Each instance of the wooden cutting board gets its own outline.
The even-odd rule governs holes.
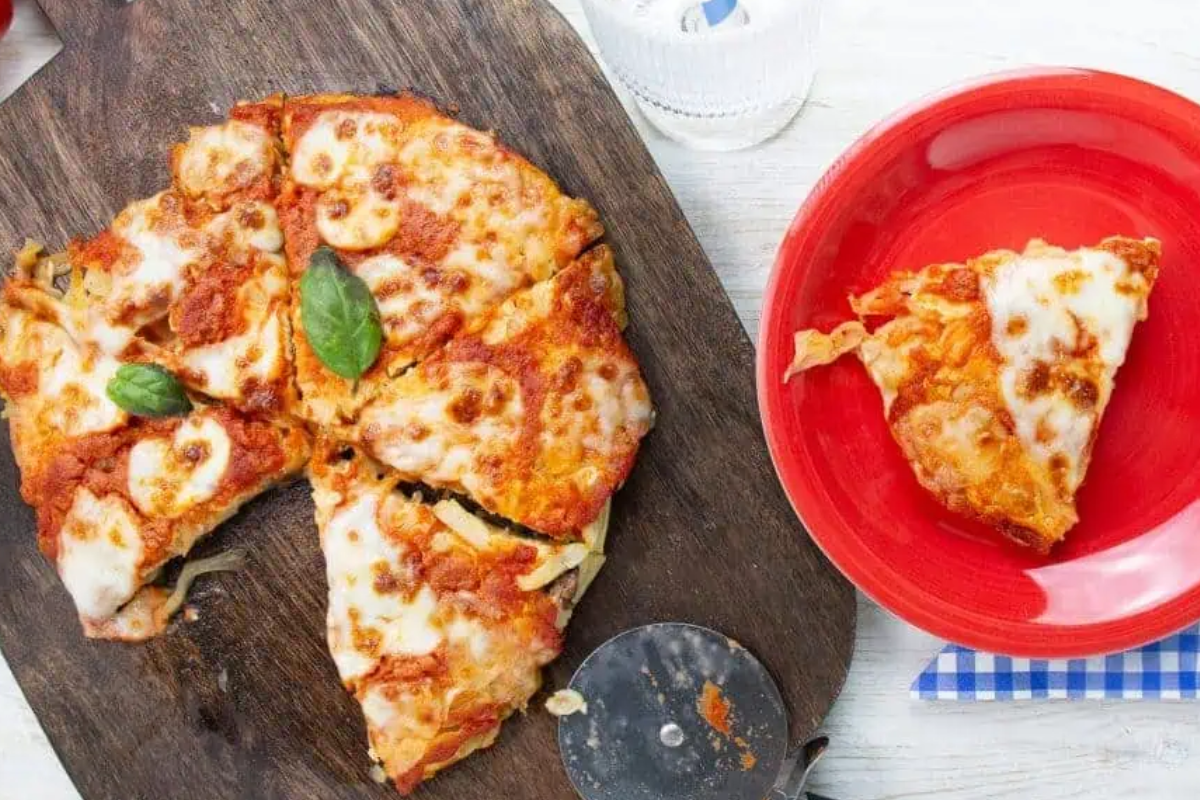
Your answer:
[[[628,286],[629,340],[641,362],[660,415],[630,480],[615,500],[608,564],[571,625],[567,651],[546,676],[549,687],[562,687],[589,650],[623,629],[652,621],[683,620],[719,628],[758,653],[775,673],[792,713],[792,734],[799,739],[814,731],[840,689],[850,660],[855,626],[854,596],[809,540],[779,489],[763,442],[754,397],[753,350],[715,274],[627,116],[586,49],[563,19],[541,0],[300,0],[201,2],[182,0],[43,0],[66,49],[0,108],[1,251],[11,251],[28,235],[56,248],[104,226],[122,205],[166,185],[166,148],[185,135],[185,125],[215,122],[237,100],[276,92],[361,91],[415,87],[460,111],[465,122],[492,130],[599,210]],[[324,641],[325,580],[306,482],[260,497],[198,549],[202,555],[239,543],[251,548],[253,565],[242,573],[205,578],[192,595],[200,617],[143,646],[90,642],[82,638],[69,598],[35,547],[33,513],[21,503],[8,442],[0,442],[0,642],[5,656],[73,780],[88,800],[391,797],[391,790],[371,783],[360,712],[339,684]],[[564,800],[574,796],[558,762],[554,722],[538,705],[508,725],[496,746],[427,784],[419,798]]]

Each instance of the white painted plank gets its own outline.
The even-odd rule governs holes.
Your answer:
[[[34,0],[15,0],[13,23],[7,34],[0,41],[0,101],[11,94],[61,49],[61,44],[48,20],[44,16]]]

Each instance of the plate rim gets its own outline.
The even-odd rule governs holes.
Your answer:
[[[907,590],[897,590],[871,575],[871,567],[860,562],[842,534],[810,525],[810,520],[824,516],[815,493],[802,477],[799,466],[785,456],[786,436],[779,421],[782,405],[787,402],[779,381],[770,379],[772,351],[781,341],[772,323],[780,314],[780,287],[785,275],[808,270],[795,256],[806,236],[819,236],[820,219],[848,178],[848,174],[877,144],[905,134],[956,103],[977,101],[981,92],[1057,88],[1065,92],[1107,94],[1127,99],[1158,99],[1162,116],[1174,116],[1177,109],[1188,109],[1200,120],[1200,104],[1164,87],[1121,73],[1071,66],[1035,66],[988,73],[948,85],[909,102],[872,125],[839,154],[809,191],[783,236],[764,289],[756,351],[756,392],[761,422],[771,461],[789,503],[812,540],[843,576],[877,605],[909,624],[952,643],[995,654],[1029,658],[1090,658],[1127,651],[1168,638],[1200,620],[1200,590],[1193,590],[1190,604],[1185,596],[1125,618],[1077,626],[1047,626],[1032,622],[1005,622],[954,606],[930,594],[921,599]],[[1010,629],[1040,630],[1038,634],[1017,641]],[[977,624],[969,626],[964,618],[972,616]],[[1074,85],[1083,78],[1088,86]]]

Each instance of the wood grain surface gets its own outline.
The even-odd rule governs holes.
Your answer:
[[[103,0],[46,0],[44,6],[66,49],[0,107],[0,179],[6,187],[0,249],[10,250],[28,235],[55,247],[99,228],[125,203],[165,184],[165,150],[190,125],[216,120],[237,99],[270,93],[415,87],[460,108],[464,122],[498,130],[506,141],[599,209],[628,285],[631,345],[639,356],[659,410],[659,423],[615,506],[609,565],[573,623],[566,655],[549,673],[550,687],[562,686],[584,654],[619,630],[645,622],[678,618],[719,628],[755,650],[775,672],[792,712],[792,734],[799,739],[814,730],[840,688],[850,659],[855,617],[853,595],[808,541],[778,489],[761,439],[753,395],[753,349],[714,273],[618,100],[569,26],[541,0],[499,3],[450,0],[192,3],[144,0],[128,6]],[[0,464],[0,646],[66,768],[85,798],[265,798],[390,796],[368,779],[363,728],[353,701],[341,690],[324,644],[325,585],[306,483],[299,483],[258,499],[197,550],[202,555],[239,542],[254,552],[251,570],[205,581],[194,595],[200,618],[143,647],[84,641],[65,593],[34,547],[32,514],[19,501],[15,469],[6,449]],[[572,795],[557,761],[553,720],[538,711],[508,726],[497,746],[432,782],[418,797],[563,799]]]

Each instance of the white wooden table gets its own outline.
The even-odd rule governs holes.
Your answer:
[[[799,118],[777,139],[744,154],[709,154],[687,151],[662,138],[633,113],[644,137],[718,271],[750,335],[757,335],[761,297],[777,244],[797,206],[834,157],[871,124],[895,108],[939,87],[979,73],[1029,64],[1073,64],[1126,72],[1200,99],[1200,3],[1188,0],[828,0],[821,67],[810,101]],[[856,657],[846,688],[825,725],[834,747],[817,772],[813,789],[841,800],[930,797],[942,800],[1050,800],[1060,798],[1193,798],[1200,794],[1200,705],[1143,703],[929,704],[908,700],[909,682],[941,644],[861,599]],[[78,798],[6,667],[0,665],[0,800]],[[59,48],[30,0],[17,0],[17,22],[0,46],[0,98],[6,95]],[[552,0],[588,37],[578,0]]]

